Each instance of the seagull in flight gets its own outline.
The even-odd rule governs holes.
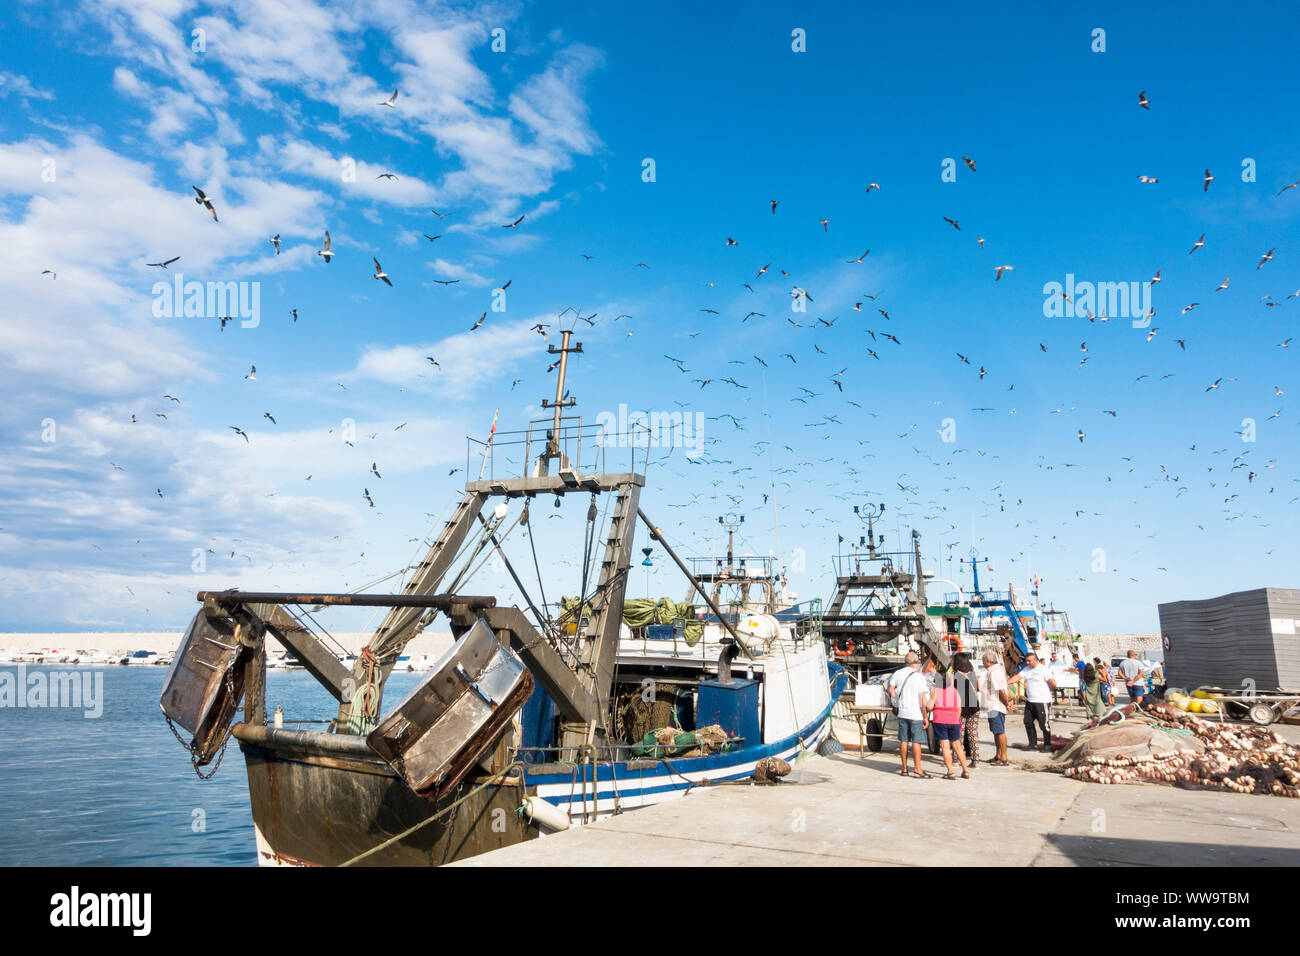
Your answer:
[[[281,254],[280,253],[280,243],[281,241],[279,233],[271,237],[269,241],[273,244],[277,255]]]
[[[387,275],[383,270],[377,258],[372,258],[375,267],[375,271],[373,278],[377,280],[381,280],[392,288],[392,284]]]
[[[215,208],[212,202],[200,188],[196,186],[191,186],[196,194],[195,202],[209,211],[215,221],[219,221]]]
[[[240,428],[236,426],[227,426],[236,432],[239,436],[243,437],[246,443],[250,443],[247,434]]]
[[[386,101],[381,101],[376,105],[385,106],[391,108],[395,108],[395,102],[399,94],[399,90],[395,89],[390,97]]]
[[[146,263],[147,266],[158,267],[165,269],[172,263],[178,260],[181,257],[177,256],[160,262]]]
[[[502,228],[517,228],[520,222],[525,218],[525,214],[521,214],[521,216],[517,219],[511,223],[502,225]]]
[[[331,238],[328,229],[324,236],[324,244],[322,249],[316,252],[317,255],[323,257],[328,266],[333,255],[331,248]]]

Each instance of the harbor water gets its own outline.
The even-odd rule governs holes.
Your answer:
[[[30,685],[34,675],[71,675],[103,690],[97,717],[85,706],[4,706],[0,707],[0,865],[105,866],[142,865],[256,865],[255,847],[244,766],[237,741],[231,740],[223,763],[212,779],[199,780],[183,747],[173,735],[159,709],[158,699],[167,670],[164,666],[50,667],[27,665],[23,671]],[[282,706],[288,728],[298,720],[328,720],[335,715],[337,704],[305,670],[269,670],[267,676],[267,714]],[[424,674],[395,672],[386,686],[385,704],[394,706]],[[0,665],[0,670],[18,678],[18,665]],[[302,729],[323,729],[324,724],[304,724]]]

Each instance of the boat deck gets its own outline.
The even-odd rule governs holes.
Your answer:
[[[884,751],[861,758],[856,751],[802,761],[785,781],[775,786],[726,786],[695,790],[683,798],[463,861],[456,866],[686,866],[803,865],[846,866],[899,865],[1111,866],[1300,865],[1300,802],[1276,797],[1189,791],[1154,785],[1104,786],[1077,782],[1055,773],[1033,771],[1043,758],[1015,748],[1024,741],[1023,725],[1015,718],[1008,722],[1012,759],[1027,765],[998,768],[981,765],[969,780],[944,781],[940,759],[927,755],[924,762],[933,779],[900,778],[896,741],[887,741]],[[1277,726],[1288,739],[1300,740],[1300,726]],[[985,756],[991,755],[991,742],[984,736]],[[1058,723],[1058,734],[1074,728]]]

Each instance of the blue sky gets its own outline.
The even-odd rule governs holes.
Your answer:
[[[585,422],[619,408],[705,415],[703,456],[654,451],[644,506],[685,552],[709,555],[718,547],[717,514],[745,513],[744,550],[774,550],[773,487],[782,558],[801,597],[830,594],[835,537],[859,534],[852,504],[885,501],[887,546],[916,526],[932,570],[967,584],[953,559],[976,545],[992,567],[981,579],[1023,587],[1032,576],[1083,632],[1156,630],[1158,602],[1297,582],[1297,343],[1279,347],[1300,328],[1300,189],[1277,192],[1300,177],[1291,11],[1236,20],[1176,6],[898,10],[756,3],[743,18],[684,6],[654,12],[551,4],[95,2],[9,5],[0,32],[0,240],[9,252],[1,262],[0,629],[164,630],[184,624],[200,587],[354,589],[406,565],[464,481],[465,435],[522,427],[553,389],[542,339],[528,329],[573,306],[590,316],[569,380]],[[259,324],[154,315],[154,283],[179,271],[187,280],[258,283]],[[1150,282],[1151,325],[1044,315],[1049,282]],[[547,594],[575,591],[581,529],[536,543],[554,573]],[[633,574],[631,593],[683,593],[663,558]],[[482,588],[516,601],[508,576],[487,568]],[[193,201],[195,184],[215,201],[218,223]],[[316,253],[328,228],[336,255],[329,266]],[[503,312],[493,312],[494,290],[509,281]],[[394,285],[373,280],[372,256]]]

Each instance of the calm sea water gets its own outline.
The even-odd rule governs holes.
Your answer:
[[[256,865],[255,849],[243,759],[233,738],[213,779],[197,779],[185,750],[171,733],[157,705],[166,667],[28,667],[26,672],[101,673],[103,709],[100,717],[87,720],[80,709],[0,707],[0,865]],[[268,715],[279,704],[287,719],[332,719],[338,704],[304,671],[269,671],[267,683]],[[393,673],[386,688],[385,706],[395,705],[424,674]],[[16,665],[0,665],[0,671],[16,672]]]

